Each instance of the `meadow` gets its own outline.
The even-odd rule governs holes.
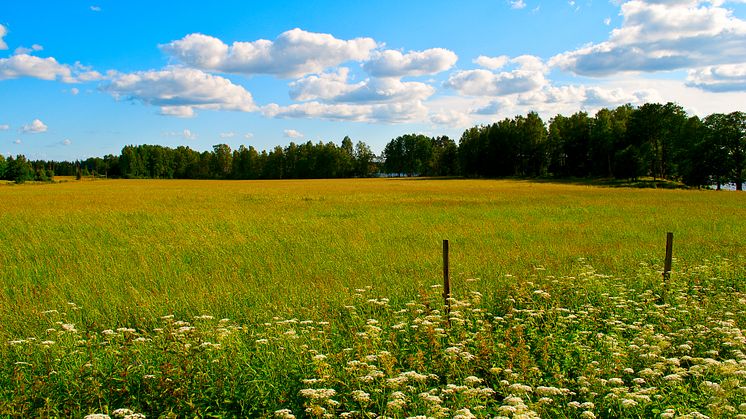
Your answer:
[[[0,416],[80,417],[90,414],[190,417],[276,416],[281,417],[464,417],[726,417],[746,413],[746,340],[742,333],[746,318],[746,197],[742,193],[686,190],[648,190],[506,180],[357,179],[286,181],[200,181],[114,180],[0,187]],[[441,296],[441,239],[450,239],[454,308],[446,315]],[[674,269],[664,300],[660,275],[667,231],[674,231]]]

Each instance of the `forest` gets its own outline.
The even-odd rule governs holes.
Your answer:
[[[746,112],[737,111],[727,114],[716,113],[703,118],[688,115],[682,107],[674,103],[650,103],[637,107],[626,105],[611,109],[602,109],[593,115],[580,111],[570,116],[557,115],[546,123],[536,112],[466,129],[457,143],[447,136],[431,137],[420,134],[406,134],[391,140],[377,156],[366,143],[345,137],[339,146],[333,142],[309,142],[259,151],[252,146],[242,146],[233,151],[227,144],[215,144],[212,150],[199,152],[185,146],[174,148],[157,145],[126,145],[118,156],[93,157],[79,161],[31,161],[22,155],[6,158],[0,155],[0,178],[20,183],[31,180],[48,181],[55,176],[145,178],[218,179],[285,179],[390,176],[440,176],[548,178],[599,178],[636,179],[642,177],[679,181],[690,186],[734,184],[742,191],[746,161]]]

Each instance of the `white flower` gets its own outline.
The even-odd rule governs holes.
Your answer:
[[[635,400],[629,399],[623,399],[622,402],[622,406],[626,408],[633,407],[637,405],[638,404]]]
[[[281,419],[295,419],[295,417],[290,409],[282,409],[274,412],[274,416]]]
[[[370,394],[365,392],[366,391],[359,390],[355,390],[353,391],[352,392],[352,396],[354,400],[360,403],[365,403],[370,402]]]

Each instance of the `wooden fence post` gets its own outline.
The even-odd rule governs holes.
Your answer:
[[[443,296],[445,303],[445,310],[447,316],[450,312],[450,305],[451,291],[450,282],[449,259],[449,240],[443,240]]]
[[[670,279],[670,273],[672,266],[672,257],[673,239],[673,235],[672,231],[667,233],[666,248],[666,253],[664,265],[663,275],[663,281],[662,298],[665,303],[666,290],[668,283]]]

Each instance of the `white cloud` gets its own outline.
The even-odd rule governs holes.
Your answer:
[[[197,135],[190,130],[188,129],[183,129],[182,133],[182,137],[187,140],[193,140],[197,139]]]
[[[3,37],[8,34],[7,33],[7,29],[1,23],[0,26],[0,50],[4,50],[8,49],[8,45],[4,42]]]
[[[611,23],[611,19],[612,18],[608,17],[606,18],[605,18],[603,22],[604,22],[604,25],[609,26]]]
[[[424,83],[416,82],[403,82],[395,78],[371,78],[355,84],[348,84],[347,79],[349,70],[343,67],[336,72],[308,76],[290,84],[290,97],[295,100],[303,101],[312,100],[320,100],[333,103],[398,103],[424,100],[435,92],[434,88]]]
[[[71,143],[73,142],[69,139],[66,139],[62,141],[62,145],[66,145],[65,146],[73,144]]]
[[[19,54],[6,58],[0,58],[0,80],[20,78],[21,77],[31,77],[46,80],[59,80],[65,83],[77,83],[83,81],[87,81],[100,79],[101,75],[97,72],[93,71],[79,64],[72,66],[58,63],[53,57],[42,58],[25,54]]]
[[[0,124],[0,131],[4,131],[9,130],[10,126],[7,124]]]
[[[249,132],[250,133],[245,133],[244,136],[245,139],[250,139],[254,137],[254,134]]]
[[[464,127],[468,126],[472,123],[471,119],[468,114],[457,110],[446,110],[438,112],[431,115],[430,120],[433,124],[440,125],[451,127]]]
[[[279,118],[318,118],[336,121],[348,121],[393,123],[423,121],[427,116],[427,109],[421,102],[405,103],[379,104],[372,105],[368,104],[330,104],[313,101],[282,106],[273,103],[263,107],[262,111],[265,116]]]
[[[59,79],[64,82],[69,83],[75,82],[71,69],[69,66],[58,63],[53,57],[45,58],[41,58],[25,54],[14,55],[9,58],[0,58],[0,80],[7,79],[12,79],[22,77],[32,77],[47,80],[52,80]]]
[[[103,88],[117,99],[137,100],[150,105],[159,106],[162,115],[188,117],[194,116],[194,109],[226,110],[250,112],[256,110],[252,95],[241,86],[234,84],[226,78],[205,73],[199,70],[175,67],[157,71],[146,71],[124,74],[113,74],[110,84]]]
[[[478,115],[496,115],[513,106],[513,102],[506,98],[497,98],[484,105],[478,107],[471,112]]]
[[[95,5],[91,5],[93,6],[90,6],[90,10],[96,12],[100,12],[102,10],[100,6]]]
[[[74,95],[78,95],[79,93],[79,89],[77,88],[71,88],[70,91],[71,94]]]
[[[24,133],[42,133],[47,131],[48,127],[39,119],[34,119],[31,123],[26,125],[22,126],[21,131]]]
[[[532,56],[524,55],[512,59],[508,62],[517,66],[514,70],[497,73],[482,69],[460,71],[451,75],[444,85],[457,91],[462,95],[477,96],[502,96],[533,91],[541,88],[548,83],[545,77],[547,68],[539,58]],[[483,63],[487,61],[483,59]]]
[[[653,72],[711,65],[746,63],[746,21],[735,17],[731,10],[721,7],[724,1],[684,0],[630,0],[621,5],[622,27],[612,31],[609,40],[555,56],[550,61],[550,65],[582,75],[602,76],[631,71]]]
[[[522,9],[526,7],[526,2],[525,4],[524,0],[511,0],[509,1],[511,9]]]
[[[363,64],[363,68],[371,75],[375,77],[393,77],[418,76],[436,74],[449,69],[455,64],[458,58],[456,54],[449,50],[441,48],[433,48],[422,51],[412,51],[406,54],[400,52],[395,50],[387,50],[373,53],[370,60]]]
[[[283,77],[299,77],[307,74],[322,72],[327,68],[336,66],[347,61],[357,61],[366,60],[377,45],[373,38],[357,38],[350,40],[341,40],[327,34],[308,32],[297,28],[280,34],[274,41],[261,39],[253,42],[234,42],[230,47],[218,38],[196,33],[188,35],[181,39],[161,46],[162,50],[180,60],[187,65],[205,70],[212,70],[230,73],[251,74],[267,74]]]
[[[293,129],[285,129],[284,132],[284,136],[288,138],[299,139],[297,138],[302,138],[305,136],[302,133]]]
[[[490,57],[481,55],[472,61],[474,63],[484,68],[491,70],[497,70],[502,68],[510,62],[510,57],[504,55],[496,57]]]
[[[703,90],[713,92],[746,91],[746,62],[739,64],[735,64],[716,66],[709,66],[688,71],[687,86],[696,87]]]
[[[21,46],[15,49],[14,52],[15,55],[23,54],[27,54],[31,52],[39,51],[44,50],[42,46],[37,44],[33,44],[31,48],[28,48]]]
[[[541,87],[546,83],[543,74],[534,72],[515,71],[511,72],[504,72],[496,74],[486,70],[479,69],[458,72],[450,76],[445,86],[453,89],[464,95],[477,96],[500,96],[520,93],[537,89]]]
[[[227,139],[232,138],[236,136],[236,133],[231,131],[232,132],[223,132],[219,134],[219,137],[222,139]]]
[[[22,144],[22,143],[21,139],[16,139],[15,141],[14,139],[14,144]]]

